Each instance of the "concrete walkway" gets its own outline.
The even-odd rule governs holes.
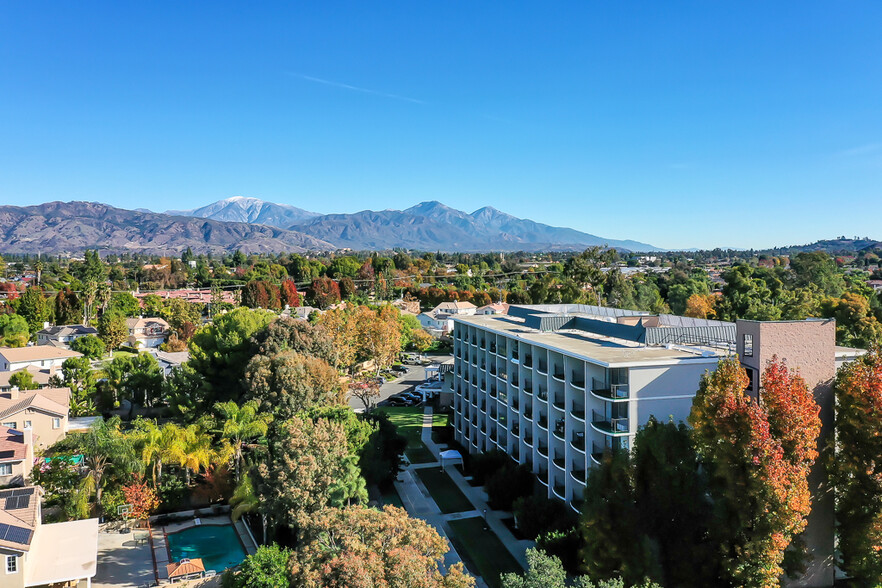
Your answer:
[[[486,518],[488,526],[497,536],[507,549],[523,568],[527,570],[526,550],[536,545],[532,540],[517,540],[502,520],[511,516],[509,512],[491,509],[487,503],[488,497],[482,487],[472,487],[455,467],[445,468],[445,471],[472,504],[475,508],[475,513],[480,517],[486,508]],[[431,407],[426,407],[424,412],[423,427],[420,438],[436,458],[440,459],[440,452],[444,449],[433,441],[431,437],[431,429],[433,420]],[[466,518],[466,516],[475,516],[470,513],[454,513],[460,518]]]

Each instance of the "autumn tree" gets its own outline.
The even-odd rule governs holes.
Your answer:
[[[301,303],[300,295],[297,289],[296,284],[293,280],[288,279],[281,282],[280,290],[281,304],[292,308],[299,307]]]
[[[836,436],[832,472],[836,501],[837,531],[841,567],[862,586],[882,586],[882,353],[877,349],[841,367],[835,381],[836,403]]]
[[[713,295],[692,294],[687,300],[684,316],[705,319],[710,318],[714,318],[716,315],[714,307],[715,303],[715,299]]]
[[[276,523],[296,528],[308,523],[314,514],[327,506],[333,498],[339,499],[340,481],[344,479],[350,458],[346,437],[342,425],[323,419],[313,420],[307,417],[296,416],[276,426],[269,444],[268,458],[258,466],[256,483],[258,495],[265,511]]]
[[[242,305],[251,308],[260,308],[274,310],[278,310],[281,306],[280,292],[278,287],[274,284],[266,280],[252,280],[246,284],[242,291]]]
[[[256,355],[249,362],[245,370],[246,396],[259,402],[262,410],[275,414],[277,418],[285,419],[300,411],[319,405],[338,403],[342,401],[343,388],[337,371],[322,359],[287,350],[271,355]]]
[[[334,508],[321,510],[305,521],[298,535],[298,547],[292,555],[292,584],[306,588],[372,588],[378,586],[405,588],[466,588],[474,586],[474,579],[466,574],[461,563],[451,565],[446,575],[441,572],[440,565],[448,548],[447,542],[425,521],[409,517],[403,509],[387,506],[382,511],[364,507]]]
[[[132,506],[129,515],[136,520],[146,520],[155,509],[159,507],[160,501],[155,489],[149,486],[145,480],[141,479],[132,482],[122,488],[126,503]]]
[[[321,309],[326,309],[335,304],[339,303],[341,299],[340,289],[337,282],[329,278],[316,278],[312,283],[311,288],[313,304]]]
[[[321,316],[319,323],[327,332],[336,353],[335,363],[339,368],[350,369],[361,362],[374,361],[377,371],[392,364],[401,350],[401,326],[399,322],[399,311],[387,304],[376,311],[364,306],[352,308],[330,310]]]
[[[807,477],[817,455],[816,444],[820,429],[819,409],[803,380],[774,359],[762,374],[762,404],[745,393],[748,383],[747,375],[736,359],[727,359],[720,362],[716,371],[703,377],[689,418],[698,452],[710,472],[710,493],[719,518],[714,534],[721,548],[723,575],[729,581],[738,585],[752,587],[777,586],[781,575],[784,552],[796,535],[804,530],[811,505]]]
[[[350,382],[349,387],[349,394],[362,402],[366,413],[370,413],[375,406],[377,401],[380,397],[380,384],[374,379],[363,379]]]

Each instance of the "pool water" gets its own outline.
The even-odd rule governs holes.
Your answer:
[[[201,525],[167,535],[168,544],[171,555],[172,561],[176,562],[184,558],[201,558],[206,570],[222,571],[227,568],[239,565],[245,559],[245,552],[234,528],[230,525]]]

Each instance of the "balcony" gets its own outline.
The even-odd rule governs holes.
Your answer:
[[[629,386],[626,384],[608,384],[593,378],[591,394],[595,397],[604,401],[619,402],[627,401],[629,398]]]
[[[563,441],[565,441],[565,423],[564,419],[558,419],[555,424],[553,431],[554,436]]]
[[[548,485],[548,470],[546,469],[540,468],[537,474],[538,479],[540,483],[547,487]]]
[[[552,488],[553,492],[556,496],[562,500],[566,500],[566,490],[564,485],[559,483],[555,483]]]
[[[532,447],[533,445],[533,438],[530,434],[530,436],[526,436],[524,437],[524,441],[526,445]]]
[[[540,415],[539,418],[538,423],[537,423],[539,427],[546,430],[548,429],[547,420],[547,416],[545,415]]]
[[[607,416],[596,411],[592,411],[592,420],[591,424],[594,429],[604,434],[618,436],[627,435],[629,432],[629,421],[627,417],[626,418]]]
[[[583,422],[585,421],[585,411],[584,406],[580,406],[574,403],[573,404],[570,413],[574,418]]]
[[[554,464],[554,465],[560,469],[560,470],[565,471],[566,469],[566,461],[564,458],[560,457],[556,457],[552,460]]]
[[[583,453],[584,453],[585,449],[585,434],[581,432],[577,432],[573,434],[572,442],[571,443],[572,447]]]
[[[525,394],[532,395],[532,385],[530,381],[526,381],[524,385],[523,390]]]
[[[490,413],[490,417],[492,420],[496,420],[497,418],[497,412],[495,409],[491,409]]]
[[[548,445],[544,446],[540,444],[539,448],[538,446],[538,451],[542,456],[547,457],[548,457]]]
[[[533,419],[532,410],[529,409],[525,411],[524,415],[523,415],[525,419],[531,421],[531,423]]]
[[[538,364],[538,372],[543,375],[547,375],[548,373],[547,362],[544,362],[540,360]]]
[[[497,370],[495,364],[496,363],[491,363],[489,371],[490,375],[495,376],[496,376],[497,372]]]
[[[533,363],[532,360],[532,356],[530,355],[526,355],[524,359],[523,365],[527,368],[532,368]]]
[[[555,367],[555,369],[552,375],[553,378],[558,381],[563,382],[565,381],[565,377],[563,369]]]
[[[481,412],[486,414],[486,402],[482,400],[482,401],[480,405],[480,410]]]
[[[516,423],[512,426],[511,431],[514,436],[519,436],[520,429],[518,423]]]
[[[565,400],[563,394],[556,394],[553,401],[553,406],[561,411],[565,411]]]
[[[519,411],[519,403],[517,399],[515,398],[513,398],[513,402],[511,404],[511,408],[515,411]]]
[[[571,384],[576,388],[583,390],[585,389],[585,381],[584,374],[577,374],[576,372],[572,372]]]
[[[547,390],[545,390],[540,387],[538,391],[537,396],[540,401],[547,401],[548,397]]]
[[[579,500],[575,499],[570,502],[570,508],[577,513],[581,514],[582,510],[582,507],[584,503],[584,500],[578,499]]]
[[[587,482],[586,471],[583,464],[578,464],[574,463],[571,472],[570,470],[570,475],[575,481],[584,486]]]
[[[489,347],[489,351],[492,353],[496,353],[496,345],[495,343],[491,343]]]
[[[503,403],[503,404],[507,402],[508,396],[509,395],[505,392],[500,391],[498,396],[498,400]]]
[[[506,357],[507,355],[507,350],[506,346],[500,345],[497,352],[497,355],[501,357]]]
[[[597,445],[596,443],[592,443],[592,451],[590,455],[592,461],[597,465],[601,465],[605,454],[609,451],[609,448],[602,447]]]
[[[495,387],[491,387],[489,392],[489,396],[493,398],[496,398],[498,393],[497,394],[497,390]]]

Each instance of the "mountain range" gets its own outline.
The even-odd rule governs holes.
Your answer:
[[[403,210],[362,211],[357,213],[323,215],[286,205],[275,204],[252,198],[233,197],[190,211],[169,211],[168,214],[181,214],[217,220],[235,220],[268,224],[275,227],[298,231],[335,244],[339,248],[380,250],[398,247],[412,249],[454,251],[533,251],[580,250],[593,245],[604,245],[630,251],[660,251],[657,247],[636,241],[609,239],[567,228],[555,227],[516,217],[488,206],[469,213],[452,208],[436,201],[424,202]]]
[[[394,248],[469,252],[492,251],[573,251],[596,245],[604,245],[630,251],[659,251],[657,247],[636,241],[608,239],[566,228],[555,227],[516,217],[487,206],[468,214],[436,202],[424,202],[405,210],[364,211],[347,214],[321,214],[286,205],[267,202],[254,198],[234,197],[195,209],[157,213],[145,209],[129,210],[92,202],[52,202],[28,207],[0,206],[0,253],[74,253],[89,249],[120,253],[129,252],[156,255],[182,252],[189,247],[196,253],[243,251],[247,253],[325,251],[342,249],[365,250],[386,250]]]

